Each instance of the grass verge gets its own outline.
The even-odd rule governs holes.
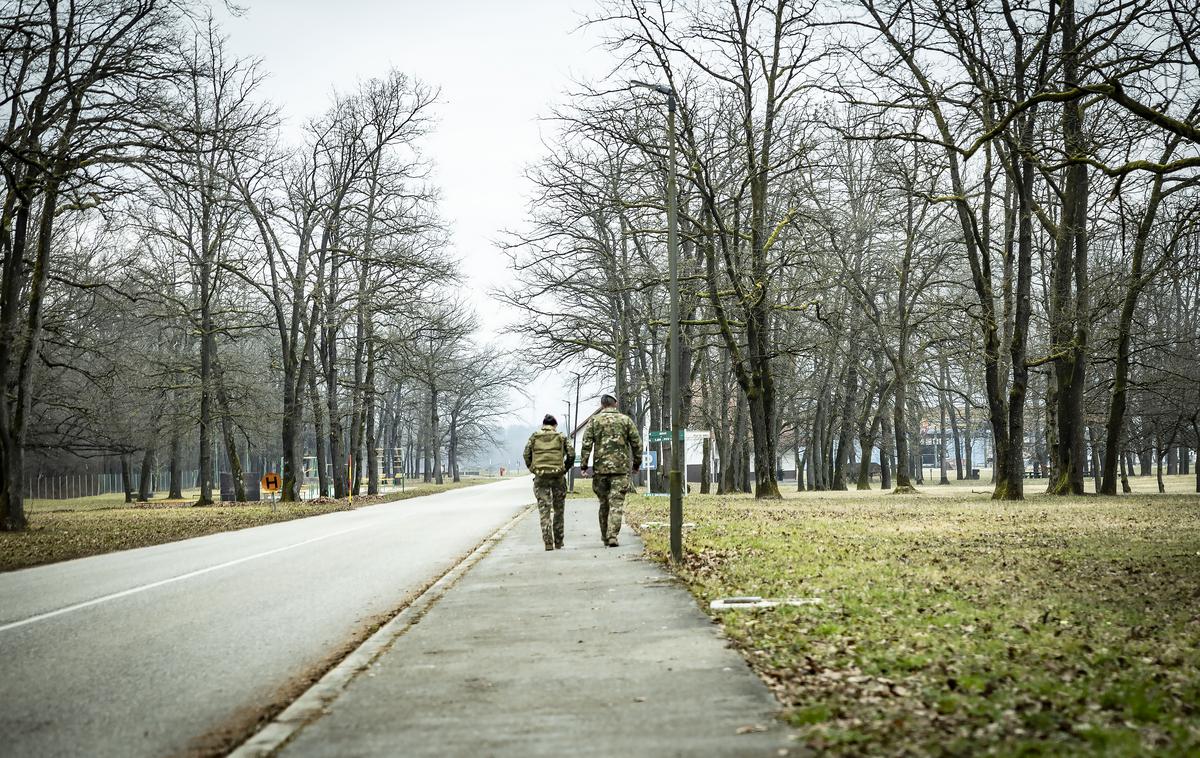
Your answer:
[[[727,635],[780,698],[786,717],[808,747],[834,755],[1200,755],[1200,497],[1193,495],[1134,495],[1118,499],[1033,497],[1022,503],[994,503],[986,496],[955,487],[953,494],[900,496],[871,493],[805,493],[762,504],[746,496],[688,496],[684,519],[698,525],[687,533],[685,563],[679,572],[701,602],[734,595],[823,598],[822,605],[730,612],[719,617]],[[626,511],[630,524],[668,520],[666,499],[630,496]],[[665,529],[644,529],[647,550],[666,561],[668,535]]]
[[[355,497],[352,504],[347,499],[281,504],[274,511],[268,503],[224,504],[193,508],[188,501],[159,500],[131,505],[125,504],[121,495],[58,501],[34,501],[30,510],[30,527],[23,532],[0,532],[0,572],[132,548],[149,546],[183,539],[402,500],[489,482],[496,480],[480,478],[439,485],[414,484],[405,491],[376,496]]]

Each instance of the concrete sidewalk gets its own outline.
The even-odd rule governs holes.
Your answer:
[[[536,512],[527,515],[454,586],[314,720],[293,737],[280,752],[287,756],[566,756],[760,756],[796,754],[785,727],[775,720],[776,701],[736,652],[728,648],[688,592],[660,568],[642,559],[642,542],[625,526],[619,549],[600,546],[595,501],[569,501],[565,550],[549,552],[543,550]]]

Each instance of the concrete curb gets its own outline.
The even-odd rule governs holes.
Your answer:
[[[530,504],[481,543],[466,557],[439,578],[266,725],[229,754],[230,758],[260,758],[271,755],[309,723],[322,715],[356,677],[365,670],[428,611],[448,590],[480,560],[523,518],[535,508]]]

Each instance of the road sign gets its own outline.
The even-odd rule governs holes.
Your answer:
[[[680,439],[702,439],[711,437],[711,432],[704,430],[680,430]],[[662,442],[668,442],[672,439],[670,430],[662,430],[658,431],[649,431],[649,442],[653,443]]]
[[[272,472],[268,472],[261,478],[261,486],[263,490],[269,493],[273,493],[279,491],[281,484],[281,479],[278,473]]]
[[[645,470],[656,470],[658,462],[658,451],[649,451],[643,453],[643,457],[642,468]]]

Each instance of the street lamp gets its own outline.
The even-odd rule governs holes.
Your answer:
[[[682,408],[680,386],[680,329],[678,275],[679,256],[678,249],[675,128],[676,94],[670,86],[632,80],[631,85],[666,95],[668,107],[667,124],[668,147],[667,202],[670,308],[670,365],[671,467],[669,477],[670,505],[670,545],[672,561],[678,564],[682,562],[683,481],[682,462],[683,443]]]

